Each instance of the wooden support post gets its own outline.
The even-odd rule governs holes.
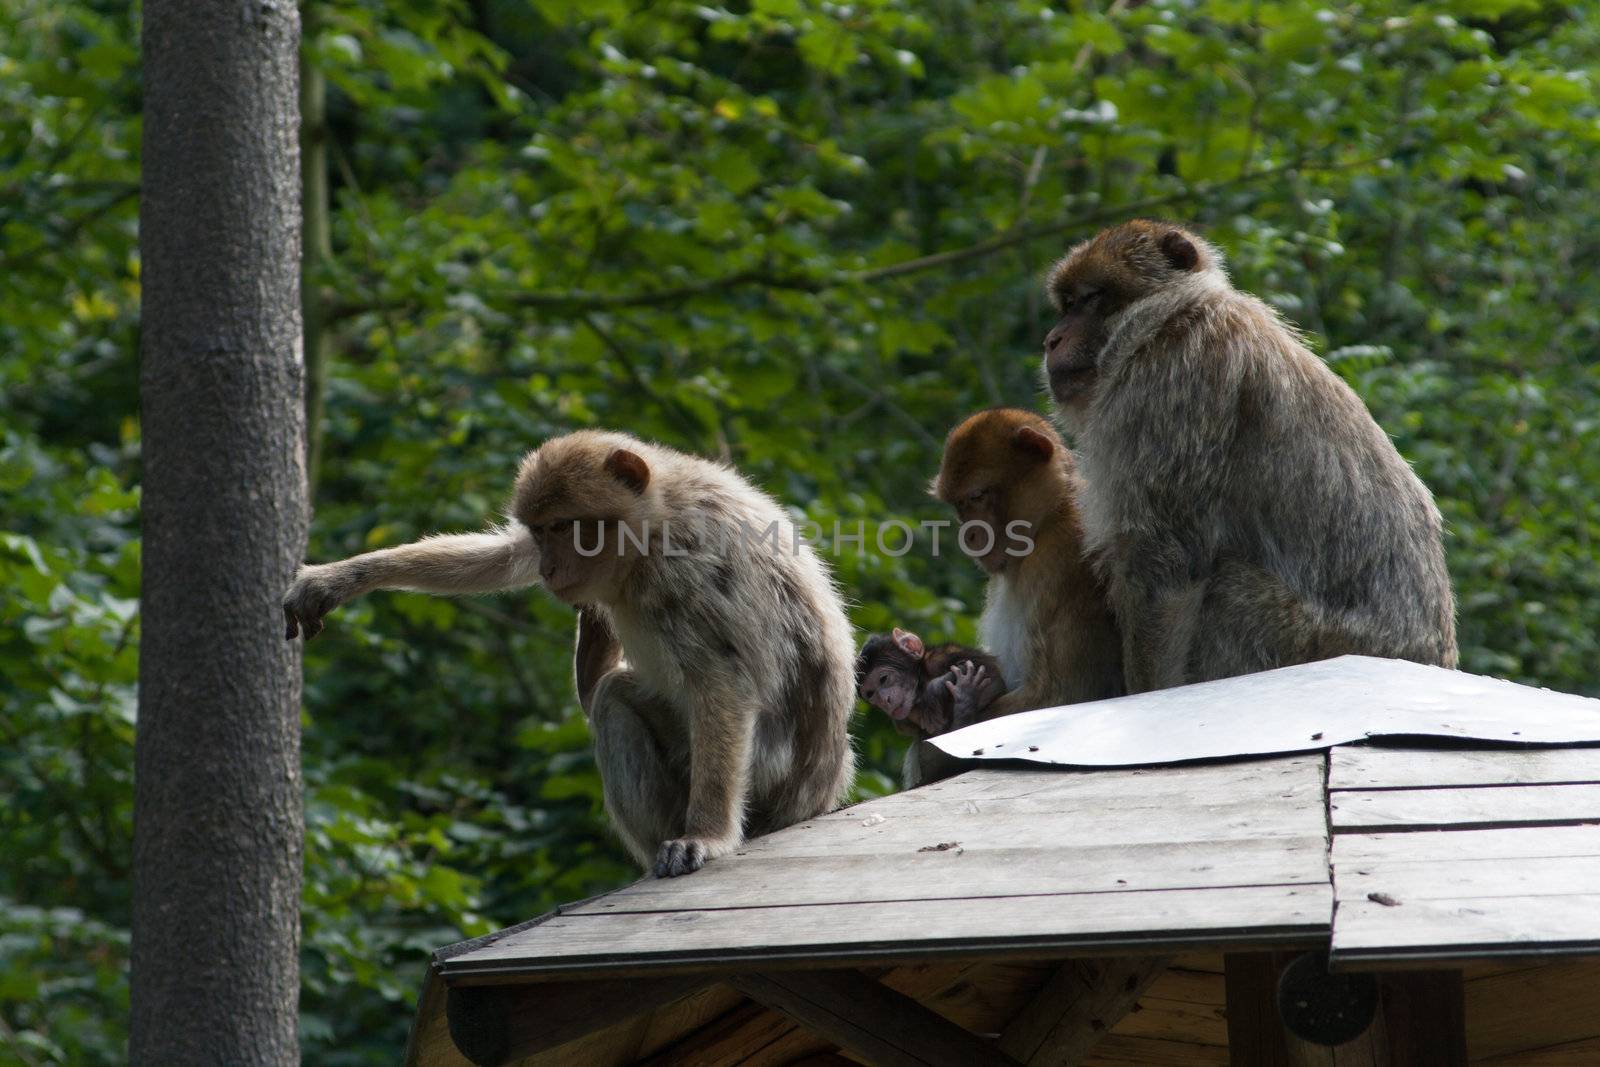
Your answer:
[[[1326,952],[1309,952],[1294,958],[1279,975],[1276,1000],[1289,1061],[1295,1067],[1381,1067],[1390,1063],[1385,1028],[1381,1018],[1378,979],[1367,973],[1333,973]]]
[[[1282,1025],[1276,1006],[1278,976],[1297,954],[1282,952],[1252,952],[1225,954],[1225,1004],[1230,1067],[1289,1067],[1290,1061]]]
[[[993,1043],[970,1032],[914,1000],[854,970],[738,974],[727,978],[728,983],[755,1001],[784,1014],[815,1033],[879,1067],[963,1067],[970,1064],[1017,1065]]]
[[[1463,1067],[1468,1063],[1465,1030],[1464,985],[1462,971],[1390,971],[1379,976],[1380,997],[1391,1062],[1408,1067]]]
[[[520,985],[457,985],[448,989],[446,1008],[450,1037],[459,1051],[478,1067],[496,1067],[550,1049],[693,993],[711,982],[704,976],[690,976],[539,983]]]
[[[1466,1067],[1464,988],[1460,972],[1329,973],[1326,954],[1252,953],[1226,956],[1230,1063],[1236,1067]]]
[[[1164,971],[1171,960],[1165,957],[1128,957],[1107,959],[1075,959],[1064,962],[1035,997],[1007,1027],[1000,1039],[1001,1050],[1030,1067],[1066,1067],[1081,1062],[1103,1035],[1131,1010],[1152,981]]]

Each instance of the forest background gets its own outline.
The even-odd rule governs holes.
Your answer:
[[[975,407],[1040,404],[1037,355],[1052,317],[1040,279],[1069,243],[1135,214],[1192,221],[1226,251],[1235,280],[1279,307],[1365,400],[1440,500],[1459,602],[1463,669],[1600,695],[1600,220],[1600,4],[1505,0],[1331,3],[1236,0],[1048,4],[1023,0],[759,0],[732,4],[611,0],[313,0],[302,5],[307,323],[315,515],[309,556],[319,561],[492,520],[520,455],[548,435],[605,425],[732,461],[804,517],[822,524],[945,518],[925,492],[946,429]],[[111,0],[8,0],[0,6],[0,810],[0,1064],[114,1064],[125,1056],[134,712],[139,631],[139,10]],[[384,593],[342,608],[307,653],[304,725],[307,834],[300,1036],[306,1061],[338,1066],[394,1062],[429,950],[629,880],[635,872],[608,834],[570,674],[571,612],[535,594],[453,601]],[[972,639],[982,575],[958,556],[877,551],[832,557],[862,632],[900,623],[937,638]],[[857,716],[861,796],[891,791],[900,743],[881,716]]]

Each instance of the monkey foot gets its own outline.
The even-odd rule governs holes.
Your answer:
[[[674,877],[696,871],[702,867],[708,857],[708,850],[704,841],[692,838],[664,841],[660,847],[654,870],[656,877]]]

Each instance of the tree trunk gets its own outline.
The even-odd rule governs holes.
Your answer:
[[[305,392],[308,494],[313,500],[320,473],[326,384],[332,352],[325,321],[325,300],[321,285],[322,275],[332,258],[329,191],[327,166],[326,79],[313,62],[305,62],[300,72],[301,148],[303,223],[302,300],[306,375]],[[306,36],[311,37],[314,8],[306,4]]]
[[[299,754],[299,661],[297,646],[284,640],[279,598],[303,553],[306,523],[299,284],[300,242],[297,95],[298,13],[292,0],[216,3],[146,0],[143,17],[144,129],[141,229],[142,283],[143,559],[139,713],[136,748],[131,1060],[149,1065],[297,1063],[298,930],[303,826]]]

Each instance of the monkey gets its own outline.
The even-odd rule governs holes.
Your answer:
[[[991,651],[1009,690],[979,702],[971,718],[979,722],[1022,711],[1121,696],[1124,692],[1123,644],[1102,580],[1087,556],[1077,502],[1084,488],[1072,455],[1046,417],[1032,411],[1001,407],[972,414],[949,433],[931,492],[957,513],[961,547],[989,576],[979,630],[982,645]],[[902,770],[907,789],[957,773],[964,764],[933,746],[918,743],[909,750]],[[950,680],[951,697],[965,707],[974,702],[974,680],[970,673]]]
[[[1431,495],[1351,388],[1314,355],[1272,308],[1231,285],[1218,250],[1193,233],[1169,223],[1135,219],[1075,246],[1053,267],[1046,285],[1060,317],[1044,341],[1043,372],[1057,412],[1075,444],[1086,485],[1081,501],[1087,543],[1105,580],[1122,635],[1127,686],[1134,693],[1355,653],[1453,667],[1457,662],[1453,599],[1442,542],[1442,519]]]
[[[926,738],[966,726],[1007,687],[996,658],[983,651],[951,643],[928,648],[918,635],[895,627],[891,634],[872,634],[864,644],[856,662],[857,691],[867,703],[889,715],[901,736]]]
[[[378,588],[404,588],[442,594],[488,592],[539,584],[578,611],[573,673],[579,702],[588,720],[609,818],[632,857],[659,878],[686,874],[754,837],[838,807],[853,780],[855,757],[847,730],[854,708],[853,635],[829,570],[808,544],[792,535],[780,506],[729,467],[612,431],[582,430],[546,441],[521,461],[505,522],[482,533],[441,536],[302,569],[284,598],[287,638],[320,632],[324,615],[353,597]]]

